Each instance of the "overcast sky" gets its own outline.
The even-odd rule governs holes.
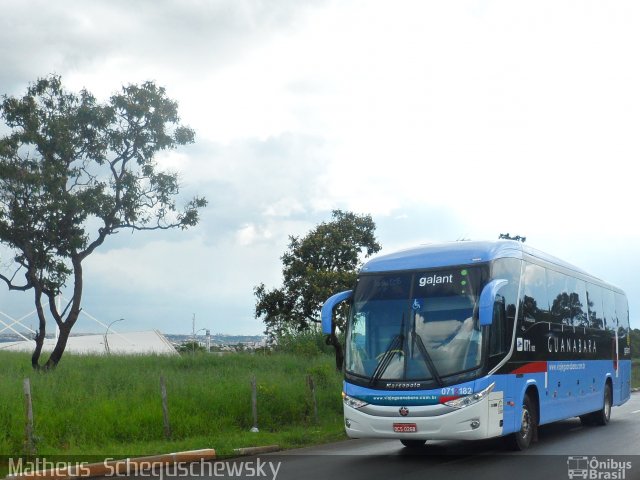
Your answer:
[[[153,80],[178,101],[183,122],[196,129],[196,143],[160,158],[161,165],[181,171],[184,197],[202,193],[210,200],[198,227],[185,232],[121,232],[86,261],[84,310],[106,324],[120,318],[119,331],[157,328],[166,333],[190,333],[194,313],[196,327],[224,333],[259,334],[265,328],[254,315],[253,287],[263,281],[269,288],[281,285],[281,258],[290,234],[303,235],[337,208],[372,214],[384,252],[433,241],[494,239],[505,232],[527,236],[527,243],[562,258],[624,289],[629,295],[632,323],[638,329],[640,302],[640,232],[637,166],[640,155],[640,4],[636,1],[495,1],[261,0],[67,1],[3,0],[0,26],[0,94],[20,95],[36,78],[57,72],[70,90],[85,88],[104,100],[124,84]],[[31,294],[9,293],[0,288],[0,311],[14,318],[32,312]],[[102,332],[102,328],[84,318],[79,329]]]

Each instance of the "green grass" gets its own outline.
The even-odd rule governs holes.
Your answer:
[[[31,369],[29,355],[0,351],[0,455],[16,455],[24,453],[24,427],[25,423],[23,381],[27,376],[31,380],[38,455],[103,455],[116,456],[145,455],[200,448],[215,448],[220,455],[230,454],[234,448],[274,444],[289,448],[345,438],[342,425],[341,376],[335,369],[333,356],[323,355],[303,357],[286,354],[242,354],[223,356],[200,354],[177,357],[143,356],[135,357],[77,356],[67,355],[54,372],[36,373]],[[161,374],[166,380],[172,437],[165,441],[160,386]],[[259,433],[250,432],[253,423],[251,409],[251,377],[257,377]],[[309,374],[314,377],[320,421],[316,426],[313,416],[313,405],[306,379]]]
[[[220,356],[200,354],[177,357],[142,356],[136,357],[76,356],[66,355],[56,372],[36,373],[31,369],[29,354],[0,352],[0,456],[24,454],[24,427],[25,423],[23,379],[31,379],[38,455],[82,456],[114,456],[147,455],[199,448],[215,448],[220,455],[230,455],[234,448],[276,444],[288,448],[343,439],[341,392],[341,375],[335,371],[333,357],[329,355],[247,354]],[[160,390],[160,375],[166,379],[170,418],[173,433],[171,440],[165,440]],[[251,377],[257,377],[259,433],[249,432],[253,423],[251,411]],[[306,381],[308,374],[315,378],[320,422],[315,425],[311,396]],[[640,359],[633,360],[632,387],[640,388]]]

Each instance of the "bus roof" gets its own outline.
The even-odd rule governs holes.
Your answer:
[[[584,271],[564,261],[528,246],[520,242],[511,240],[500,240],[496,241],[463,241],[423,245],[413,248],[375,257],[364,264],[360,273],[388,272],[394,271],[422,269],[443,267],[457,265],[467,265],[486,262],[499,258],[515,258],[522,259],[528,256],[537,258],[544,261],[593,278]]]

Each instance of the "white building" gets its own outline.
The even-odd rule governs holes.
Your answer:
[[[96,334],[71,336],[68,340],[65,353],[78,354],[105,354],[124,355],[149,354],[178,355],[177,351],[164,335],[157,330],[135,332],[117,333],[112,331],[107,334]],[[31,339],[15,342],[0,343],[0,350],[7,351],[34,352],[35,342]],[[43,352],[51,352],[55,346],[57,340],[46,338],[43,345]]]

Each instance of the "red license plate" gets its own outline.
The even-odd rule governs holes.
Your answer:
[[[394,423],[393,426],[393,431],[396,433],[413,433],[417,432],[417,425],[414,423]]]

